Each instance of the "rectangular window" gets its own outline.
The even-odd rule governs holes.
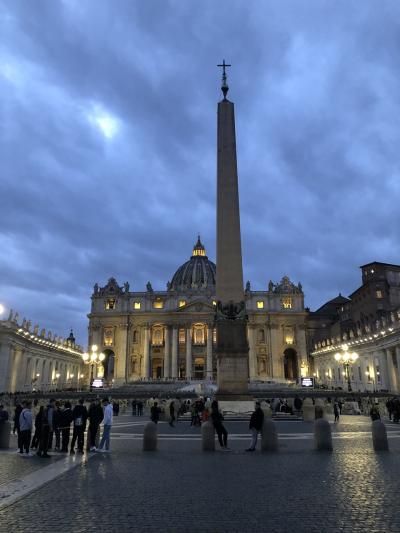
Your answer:
[[[115,309],[116,305],[116,300],[114,298],[110,298],[106,300],[105,308],[108,310],[112,310]]]
[[[264,301],[257,301],[257,308],[259,309],[263,309],[264,307]]]
[[[184,307],[186,305],[186,301],[184,300],[179,300],[179,307]]]
[[[186,340],[185,335],[185,329],[179,329],[179,344],[185,344]]]
[[[281,301],[283,310],[284,309],[291,309],[292,307],[292,298],[290,297],[283,297]]]
[[[383,294],[381,290],[376,290],[376,298],[380,299],[383,298]]]
[[[134,302],[133,306],[134,310],[140,310],[141,308],[141,302]]]
[[[153,308],[156,309],[162,309],[164,305],[164,302],[160,299],[156,299],[153,303]]]

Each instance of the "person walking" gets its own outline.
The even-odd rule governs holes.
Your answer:
[[[50,399],[48,404],[44,410],[42,419],[41,436],[39,448],[37,455],[43,458],[48,458],[51,456],[48,454],[49,438],[50,433],[53,429],[53,423],[54,403],[54,399]]]
[[[31,406],[31,402],[25,400],[22,405],[23,408],[21,412],[19,421],[20,435],[20,449],[19,454],[24,454],[25,449],[25,456],[30,457],[33,455],[29,452],[33,422],[32,417]]]
[[[73,435],[71,443],[70,455],[75,453],[74,447],[77,440],[78,453],[84,453],[84,433],[88,416],[88,413],[82,397],[74,408],[72,412],[73,426]]]
[[[100,404],[99,400],[96,399],[95,401],[91,403],[88,413],[89,425],[89,431],[88,429],[90,440],[90,451],[96,451],[96,439],[99,429],[100,424],[103,419],[103,410]]]
[[[333,408],[334,414],[334,423],[339,422],[340,415],[340,411],[338,402],[336,401],[335,400]]]
[[[169,407],[170,418],[169,425],[172,427],[174,427],[175,415],[175,410],[174,401],[171,401]]]
[[[250,418],[249,428],[252,434],[252,439],[250,447],[245,450],[251,452],[255,451],[257,443],[258,434],[262,429],[264,418],[264,414],[261,408],[260,402],[256,402],[255,409]]]
[[[113,421],[113,406],[109,403],[108,399],[103,399],[102,404],[103,404],[104,414],[103,422],[104,422],[103,432],[99,447],[96,451],[105,452],[110,452],[110,434]]]
[[[153,422],[157,424],[159,420],[161,410],[158,406],[158,403],[159,402],[155,401],[151,408],[151,415],[150,417]]]
[[[211,419],[218,436],[219,444],[223,450],[228,450],[227,442],[228,438],[228,433],[226,429],[221,422],[225,419],[219,410],[218,405],[218,401],[214,400],[211,406]]]
[[[64,408],[61,412],[60,420],[61,438],[61,452],[68,453],[68,449],[70,438],[70,429],[71,423],[73,419],[72,412],[72,407],[70,402],[66,401],[64,404]]]

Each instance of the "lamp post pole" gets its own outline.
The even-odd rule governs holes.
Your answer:
[[[353,363],[360,357],[356,352],[349,352],[348,345],[343,343],[342,347],[342,352],[337,352],[334,357],[339,362],[343,364],[344,369],[347,374],[347,378],[348,390],[350,392],[352,391],[350,375],[350,368]]]

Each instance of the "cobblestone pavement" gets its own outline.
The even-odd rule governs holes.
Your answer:
[[[400,532],[400,515],[398,507],[400,443],[399,426],[389,426],[391,452],[376,454],[372,451],[369,420],[362,417],[344,417],[333,433],[338,433],[332,454],[313,452],[310,434],[313,424],[282,422],[277,425],[281,437],[279,454],[245,453],[248,442],[247,422],[228,422],[227,426],[231,434],[231,452],[204,453],[200,451],[199,428],[189,428],[187,422],[172,429],[166,424],[159,424],[159,434],[171,435],[170,439],[160,440],[158,452],[142,452],[140,439],[133,438],[134,433],[140,434],[147,419],[139,422],[129,417],[119,417],[113,429],[112,454],[97,454],[86,464],[72,470],[0,512],[0,533],[15,533],[32,531],[83,532],[211,532],[280,532],[301,533],[361,532],[389,533]]]

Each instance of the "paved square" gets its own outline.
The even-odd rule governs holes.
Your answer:
[[[123,531],[176,532],[332,532],[343,531],[400,532],[400,515],[398,509],[400,439],[400,426],[387,424],[391,452],[376,454],[372,449],[370,422],[366,417],[342,417],[339,425],[333,425],[334,453],[319,453],[313,450],[312,423],[294,422],[278,422],[280,453],[271,455],[245,452],[249,439],[246,421],[228,422],[230,452],[208,453],[201,452],[200,429],[191,427],[186,420],[173,428],[164,423],[159,423],[159,451],[145,453],[141,451],[143,426],[148,420],[126,416],[115,418],[111,454],[90,454],[89,460],[77,465],[0,511],[0,532],[50,531],[67,532],[119,532]],[[0,454],[1,463],[18,460],[28,469],[33,464],[10,453]]]

